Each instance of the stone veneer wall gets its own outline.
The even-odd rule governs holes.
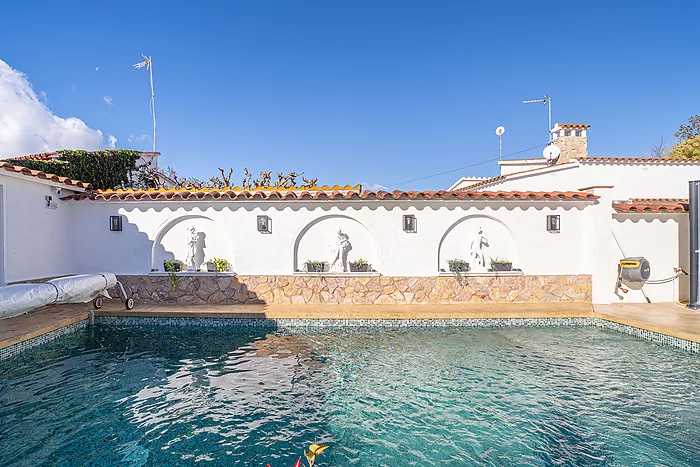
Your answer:
[[[119,276],[127,292],[139,304],[286,304],[426,304],[530,302],[592,302],[591,275],[548,276],[454,277],[363,277],[359,276],[337,277],[309,276],[203,276],[178,276],[178,289],[172,289],[168,276]]]
[[[588,157],[587,140],[587,136],[562,136],[554,140],[554,143],[559,147],[561,152],[557,163],[561,164],[570,162],[575,159],[585,158]]]

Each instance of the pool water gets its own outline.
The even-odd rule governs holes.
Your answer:
[[[700,360],[697,355],[593,327],[503,328],[451,328],[406,330],[324,331],[293,334],[267,329],[100,325],[38,348],[0,369],[0,466],[71,465],[112,466],[225,465],[291,467],[306,446],[315,441],[331,445],[318,459],[317,466],[484,466],[700,466]]]

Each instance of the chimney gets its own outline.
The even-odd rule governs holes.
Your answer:
[[[551,131],[554,143],[560,148],[560,155],[556,164],[566,163],[574,160],[588,157],[587,140],[587,131],[590,126],[585,124],[577,123],[568,123],[562,124],[556,123],[554,127]]]

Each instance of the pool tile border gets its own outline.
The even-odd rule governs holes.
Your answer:
[[[6,360],[34,347],[50,342],[62,336],[73,333],[86,328],[88,325],[88,319],[84,319],[68,325],[56,329],[35,337],[9,346],[4,348],[0,349],[0,362]]]
[[[134,317],[100,316],[95,318],[96,324],[122,325],[145,325],[200,326],[219,327],[230,326],[253,327],[267,327],[281,329],[338,328],[370,328],[375,327],[398,328],[457,327],[497,327],[520,326],[570,326],[593,325],[593,318],[479,318],[415,319],[328,319],[288,318],[207,318],[185,317]]]
[[[599,318],[594,318],[594,325],[598,327],[609,329],[663,345],[673,346],[692,353],[700,353],[700,342],[697,342],[665,334],[607,320]]]
[[[359,329],[380,327],[393,329],[410,328],[458,327],[465,327],[590,326],[605,328],[659,344],[671,346],[693,353],[700,354],[700,343],[656,332],[595,317],[577,318],[464,318],[442,319],[306,319],[284,318],[275,319],[257,318],[203,318],[181,317],[130,317],[104,316],[95,318],[95,324],[124,326],[139,325],[193,326],[208,327],[225,327],[229,326],[270,328],[291,332],[301,332],[312,329],[316,330],[326,328],[334,329],[339,328]],[[50,342],[62,336],[85,329],[89,321],[85,319],[2,349],[0,349],[0,362],[4,361],[34,347]]]

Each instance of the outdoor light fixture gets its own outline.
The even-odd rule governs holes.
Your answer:
[[[118,215],[116,216],[110,216],[110,231],[122,231],[122,216]]]
[[[56,201],[54,200],[52,196],[48,195],[46,196],[45,197],[45,203],[44,201],[45,208],[50,209],[57,209],[58,205]]]
[[[262,233],[271,233],[271,218],[265,215],[260,215],[258,216],[257,217],[257,230]]]
[[[417,231],[417,221],[415,216],[413,215],[403,215],[403,229],[405,232],[412,233],[416,233]]]
[[[547,230],[552,233],[559,233],[560,231],[560,215],[547,215]]]

